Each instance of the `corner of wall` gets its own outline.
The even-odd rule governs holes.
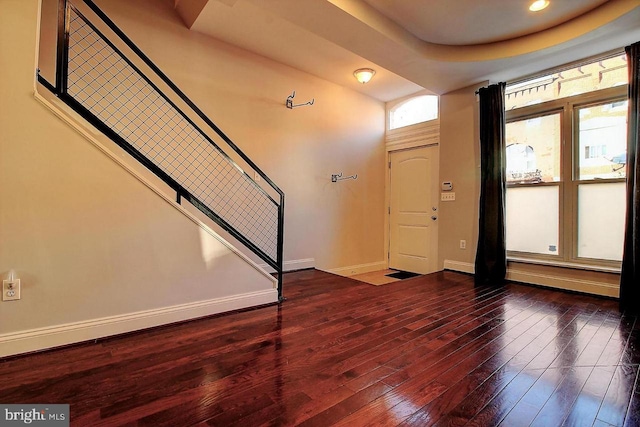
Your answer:
[[[456,200],[440,202],[439,253],[439,264],[447,268],[446,263],[453,261],[465,264],[474,263],[478,232],[479,168],[479,148],[478,107],[475,92],[481,83],[441,95],[440,101],[441,116],[440,123],[440,181],[452,182]],[[465,241],[465,249],[461,248],[461,240]]]

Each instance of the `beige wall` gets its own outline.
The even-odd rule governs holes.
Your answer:
[[[329,269],[383,261],[384,181],[384,103],[283,65],[188,30],[170,5],[149,0],[130,2],[122,0],[98,1],[105,11],[164,72],[286,193],[284,262],[315,258],[316,268]],[[314,105],[290,110],[285,107],[285,99],[296,90],[295,103],[316,99]],[[339,172],[359,175],[357,180],[331,183],[330,175]]]
[[[476,100],[475,92],[480,85],[475,85],[445,94],[440,97],[440,181],[451,181],[457,200],[449,202],[440,201],[439,232],[439,265],[443,267],[445,260],[469,264],[474,264],[478,232],[478,212],[480,168],[478,124],[478,104]],[[460,249],[460,240],[466,240],[466,249]]]
[[[143,312],[154,320],[136,318],[136,328],[178,319],[168,307],[179,307],[185,318],[206,314],[212,302],[232,309],[237,295],[259,295],[254,304],[273,299],[273,282],[223,245],[208,231],[132,175],[61,120],[33,97],[35,67],[38,0],[7,0],[0,3],[0,53],[1,57],[0,114],[0,275],[5,279],[13,268],[22,282],[22,301],[0,303],[0,355],[65,343],[47,338],[47,334],[75,332],[75,340],[94,338],[90,333],[78,332],[94,319],[103,319],[113,326],[120,317]],[[383,259],[384,147],[384,105],[378,101],[186,30],[175,12],[164,3],[110,1],[107,9],[117,21],[179,86],[280,185],[287,195],[285,260],[314,258],[319,267],[331,268],[378,261]],[[315,106],[290,110],[284,107],[285,98],[295,89],[300,100],[315,97]],[[331,173],[358,173],[358,180],[331,184]],[[36,331],[40,347],[22,341],[24,331]],[[123,332],[111,326],[96,335]]]

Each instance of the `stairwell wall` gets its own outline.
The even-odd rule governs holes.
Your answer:
[[[188,29],[172,6],[171,2],[113,0],[103,1],[97,0],[97,4],[223,131],[283,190],[286,196],[284,260],[286,265],[310,265],[296,262],[309,259],[317,267],[326,270],[349,266],[384,262],[384,139],[385,107],[382,102],[308,74]],[[286,97],[296,90],[296,103],[315,99],[314,105],[290,110],[285,107]],[[358,179],[336,183],[330,181],[331,174],[340,173],[347,175],[358,174]]]

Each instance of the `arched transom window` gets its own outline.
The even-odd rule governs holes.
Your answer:
[[[389,129],[395,129],[419,123],[437,119],[438,117],[438,96],[432,95],[422,95],[407,100],[394,106],[389,112]]]

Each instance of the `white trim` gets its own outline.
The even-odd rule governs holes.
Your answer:
[[[107,317],[10,333],[0,335],[0,357],[47,349],[51,348],[105,337],[202,317],[239,309],[277,302],[278,298],[277,289],[265,290],[201,301]]]
[[[315,268],[315,258],[309,258],[307,259],[302,259],[296,260],[284,261],[283,266],[283,271],[287,272],[288,271],[303,270],[301,269]],[[266,263],[257,264],[266,271],[270,273],[274,273],[276,271]]]
[[[440,121],[437,119],[431,121],[389,131],[385,134],[385,145],[387,151],[392,151],[429,145],[439,144],[440,135]]]
[[[353,275],[360,274],[387,269],[387,261],[378,261],[380,262],[369,263],[337,268],[333,269],[324,269],[322,270],[330,273],[348,277]]]
[[[621,273],[621,267],[615,267],[601,266],[589,264],[584,264],[552,260],[548,261],[549,260],[536,259],[513,257],[507,256],[507,261],[527,264],[542,265],[556,267],[567,268],[600,272],[619,274]]]
[[[619,298],[619,286],[603,282],[565,277],[547,274],[534,273],[516,269],[508,268],[506,279],[513,281],[555,288],[564,290],[568,290],[604,296]],[[475,270],[474,265],[470,263],[448,260],[444,260],[444,269],[473,274]]]
[[[474,264],[469,263],[450,260],[444,260],[444,269],[449,270],[467,273],[474,274],[475,272]]]
[[[36,100],[37,100],[73,129],[86,139],[107,156],[137,179],[198,226],[209,234],[261,274],[271,280],[275,287],[278,281],[270,274],[213,230],[188,211],[131,166],[123,159],[114,153],[100,142],[90,133],[93,128],[85,129],[84,126],[74,120],[58,106],[54,104],[44,97],[37,90],[33,93]]]
[[[513,269],[507,269],[507,279],[514,281],[539,285],[560,289],[569,290],[598,295],[619,298],[619,286],[606,283],[588,280],[571,278],[548,275],[544,274],[534,273]]]
[[[419,91],[412,94],[401,97],[391,101],[386,102],[385,107],[385,128],[386,132],[392,131],[391,132],[395,131],[409,127],[413,127],[419,125],[433,121],[434,120],[430,120],[425,122],[421,122],[399,128],[394,129],[390,129],[390,114],[391,110],[397,106],[402,104],[412,99],[417,98],[421,96],[438,96],[438,116],[435,120],[439,120],[440,116],[440,96],[426,89],[424,89]]]

